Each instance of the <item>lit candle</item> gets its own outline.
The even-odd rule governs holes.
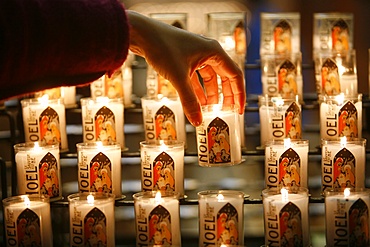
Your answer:
[[[338,140],[322,140],[322,191],[323,191],[329,188],[365,188],[365,177],[366,155],[366,139],[353,139],[347,140],[347,137],[342,137]]]
[[[199,205],[199,246],[243,246],[244,242],[244,193],[239,191],[227,190],[222,190],[218,191],[213,190],[209,191],[202,191],[198,193]]]
[[[203,121],[200,126],[196,127],[196,132],[198,156],[198,162],[200,166],[212,166],[233,165],[238,164],[242,161],[241,148],[240,128],[239,124],[238,109],[235,105],[228,106],[226,105],[217,104],[213,105],[202,106]]]
[[[7,246],[53,246],[53,237],[49,201],[48,197],[40,196],[22,195],[7,198],[2,200],[4,209],[4,220],[5,234]]]
[[[331,190],[325,192],[325,206],[326,228],[326,246],[369,246],[370,242],[369,236],[370,222],[369,216],[370,200],[370,194],[368,189],[358,189],[354,190],[347,188],[339,190]]]
[[[94,81],[90,84],[90,95],[92,99],[96,99],[98,97],[104,97],[105,95],[105,75],[101,77]]]
[[[308,164],[309,140],[295,140],[285,139],[283,140],[278,140],[266,142],[265,155],[265,179],[266,187],[270,188],[273,187],[291,187],[289,186],[298,187],[308,187],[308,180],[307,176],[308,170]]]
[[[112,99],[107,98],[109,97],[97,97],[95,100],[91,98],[85,98],[81,99],[82,118],[83,134],[83,142],[91,142],[100,141],[106,144],[113,142],[119,143],[123,151],[125,148],[125,144],[123,128],[124,128],[124,111],[123,102],[122,98]]]
[[[320,111],[320,133],[321,139],[331,140],[335,140],[340,137],[345,136],[349,138],[361,138],[362,134],[362,93],[355,96],[347,96],[340,94],[335,96],[331,96],[319,95]]]
[[[100,246],[115,247],[115,228],[114,205],[115,199],[114,195],[106,193],[77,193],[68,196],[69,205],[70,235],[70,246]]]
[[[288,243],[294,242],[294,246],[299,246],[310,247],[310,241],[308,213],[308,189],[301,187],[297,189],[282,188],[281,190],[277,188],[270,188],[262,191],[264,212],[265,236],[265,246],[284,246]]]
[[[136,245],[139,246],[181,246],[180,218],[179,201],[179,194],[176,192],[164,192],[164,193],[152,191],[145,192],[140,192],[133,195],[136,224]]]
[[[122,198],[121,173],[121,149],[120,145],[112,143],[112,144],[103,145],[102,142],[96,142],[92,143],[80,143],[76,144],[77,148],[78,162],[78,178],[79,192],[101,192],[114,194],[117,199]]]
[[[55,144],[59,144],[61,151],[65,151],[68,149],[68,145],[66,131],[66,126],[65,107],[62,99],[50,100],[46,97],[41,98],[33,99],[25,99],[21,101],[22,107],[22,112],[25,135],[25,142],[39,142],[46,145]]]
[[[67,108],[71,108],[76,107],[76,87],[74,86],[71,86],[67,87],[61,87],[61,97],[63,98],[65,107]]]
[[[51,201],[57,200],[62,198],[61,169],[59,159],[59,149],[58,145],[42,145],[37,142],[30,142],[28,143],[19,143],[14,146],[15,154],[15,160],[17,168],[17,183],[18,193],[20,194],[35,195],[33,194],[48,196]]]

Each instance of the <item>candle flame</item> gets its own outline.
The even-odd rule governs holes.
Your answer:
[[[87,196],[87,203],[91,205],[94,204],[94,196],[90,194],[90,195]]]
[[[284,148],[290,148],[291,146],[291,139],[289,138],[285,138],[284,141]]]
[[[38,142],[35,142],[34,145],[34,150],[36,151],[40,151],[41,149],[41,148]]]
[[[222,194],[218,194],[217,197],[218,202],[219,201],[224,200],[224,196]]]
[[[104,104],[108,104],[110,99],[108,97],[102,96],[100,96],[96,98],[96,102],[102,103]],[[89,102],[91,105],[95,103],[92,101]]]
[[[349,188],[345,188],[344,191],[344,197],[347,198],[350,196],[350,189]]]
[[[335,96],[335,99],[339,105],[342,105],[344,101],[344,94],[342,93],[340,94]]]
[[[47,94],[45,94],[41,97],[37,98],[38,102],[42,104],[43,105],[48,105],[49,97],[49,95]]]
[[[165,140],[161,140],[159,141],[160,145],[160,151],[163,152],[167,151],[167,146],[164,141]]]
[[[282,201],[284,202],[288,202],[289,201],[288,198],[288,190],[284,188],[283,187],[280,191],[282,196]]]
[[[340,144],[342,148],[346,146],[347,142],[347,140],[346,136],[342,136],[344,137],[340,137]]]
[[[159,191],[157,191],[155,197],[155,201],[158,203],[160,203],[161,199],[161,192]]]
[[[29,208],[30,206],[30,200],[28,196],[24,196],[23,198],[24,200],[25,207]]]
[[[280,97],[272,97],[271,100],[271,102],[275,105],[279,107],[284,105],[284,100]]]

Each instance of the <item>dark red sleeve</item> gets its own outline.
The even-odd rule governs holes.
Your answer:
[[[73,85],[91,82],[107,72],[111,72],[121,66],[127,56],[129,41],[129,29],[127,17],[123,5],[117,0],[0,0],[0,99],[53,87],[65,85]]]

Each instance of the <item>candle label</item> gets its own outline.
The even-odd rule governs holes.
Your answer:
[[[91,93],[93,98],[104,96],[105,91],[104,84],[104,80],[105,76],[102,76],[102,77],[98,79],[93,82],[92,82],[90,87],[91,89]]]
[[[297,87],[296,74],[296,67],[291,61],[287,60],[285,60],[277,69],[279,92],[282,96],[283,97],[288,97],[292,95],[296,95],[298,91]]]
[[[246,39],[245,28],[242,20],[236,26],[234,30],[235,49],[236,54],[239,54],[244,55],[246,52]]]
[[[59,173],[59,167],[57,158],[55,156],[48,152],[41,160],[39,164],[39,175],[40,193],[43,195],[47,195],[51,198],[56,197],[58,197],[60,193],[59,182],[60,179],[58,175]],[[30,187],[30,183],[27,183],[27,187],[26,194],[31,194]],[[32,164],[28,163],[29,167]],[[28,178],[26,174],[26,180]],[[26,168],[26,173],[27,173],[28,168],[27,170]]]
[[[275,27],[274,30],[273,36],[274,36],[275,51],[279,53],[291,52],[291,43],[292,29],[289,23],[285,20],[280,20]]]
[[[297,103],[293,102],[288,108],[286,112],[285,113],[285,123],[286,121],[285,127],[286,138],[297,139],[301,139],[302,134],[301,121],[301,110]]]
[[[358,138],[358,115],[356,107],[351,101],[347,101],[339,111],[338,116],[339,116],[338,123],[338,133],[340,137],[344,136],[352,138]]]
[[[165,97],[174,97],[178,96],[176,89],[174,87],[170,81],[161,76],[162,75],[157,74],[158,84],[158,88],[157,93],[162,95]]]
[[[118,98],[122,98],[124,97],[123,80],[122,69],[117,69],[110,78],[106,73],[105,78],[105,96],[112,99]]]
[[[326,95],[336,95],[340,93],[341,91],[340,81],[339,78],[338,67],[333,59],[327,58],[323,63],[321,70],[322,89]]]
[[[336,51],[348,51],[349,49],[349,29],[347,23],[342,19],[338,19],[334,24],[331,30],[332,42],[332,49]]]
[[[202,160],[204,156],[209,158],[205,161],[213,164],[231,162],[230,142],[230,138],[229,127],[226,122],[221,119],[222,118],[217,117],[208,124],[207,129],[207,136],[208,148],[205,150],[199,146],[199,150],[200,154],[199,158],[204,162],[204,161]]]
[[[105,145],[111,142],[116,142],[116,126],[115,116],[113,112],[108,107],[104,106],[103,107],[99,109],[96,113],[94,118],[95,122],[95,131],[96,141],[101,141]]]

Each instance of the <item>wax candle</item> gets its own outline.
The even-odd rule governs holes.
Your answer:
[[[157,96],[152,97],[146,96],[141,99],[143,114],[143,118],[145,134],[145,141],[162,140],[175,140],[186,143],[185,117],[181,103],[178,97],[169,98],[165,97]]]
[[[141,164],[141,181],[142,191],[174,191],[179,193],[182,198],[184,195],[184,142],[170,141],[148,142],[144,141],[140,142]]]
[[[62,198],[61,169],[59,159],[59,145],[44,145],[37,142],[30,142],[28,143],[21,143],[14,145],[15,155],[15,160],[17,168],[17,186],[19,194],[36,195],[42,195],[50,197],[51,202]]]
[[[200,126],[196,127],[197,148],[198,156],[198,162],[200,166],[218,166],[239,164],[242,160],[241,151],[239,118],[238,117],[238,107],[235,105],[226,105],[216,104],[214,105],[210,105],[202,106],[203,121]]]
[[[99,97],[95,99],[89,98],[82,98],[81,101],[82,116],[83,136],[83,142],[91,142],[100,141],[106,144],[113,142],[119,143],[122,149],[125,150],[125,144],[123,128],[124,128],[124,110],[122,98],[112,99],[107,98],[109,97]]]
[[[341,94],[334,96],[319,95],[320,111],[320,133],[321,139],[332,140],[338,139],[340,137],[345,136],[349,138],[362,138],[362,93],[354,96],[346,96]]]
[[[4,214],[5,240],[7,246],[53,246],[53,236],[50,211],[50,206],[48,197],[32,195],[21,195],[19,196],[10,197],[2,200],[4,209]]]
[[[105,75],[103,75],[103,76],[94,81],[90,84],[90,96],[92,99],[96,99],[98,97],[104,97],[105,95]]]
[[[74,86],[64,86],[66,87],[61,87],[61,97],[63,98],[65,107],[67,108],[71,108],[76,107],[76,87]]]
[[[115,227],[114,206],[115,198],[113,194],[105,193],[95,193],[91,192],[89,193],[77,193],[68,196],[69,205],[70,235],[70,246],[100,246],[115,247]]]
[[[62,99],[48,100],[47,97],[43,98],[31,99],[25,99],[21,101],[22,107],[22,111],[23,121],[25,136],[25,142],[38,142],[49,145],[52,144],[59,144],[61,151],[65,151],[68,149],[68,145],[66,131],[66,126],[65,107]]]
[[[208,191],[204,191],[198,192],[199,206],[199,246],[243,246],[244,242],[244,193],[239,191],[227,190],[212,190]]]
[[[162,192],[148,191],[146,192],[140,192],[133,195],[136,224],[136,246],[181,246],[180,218],[179,205],[179,194],[176,192]]]
[[[91,143],[80,143],[76,144],[77,148],[78,164],[78,178],[79,192],[101,192],[114,194],[117,199],[122,198],[121,173],[121,145],[113,143],[104,145],[102,142],[93,142]]]
[[[265,148],[266,141],[275,140],[282,140],[286,138],[295,139],[301,139],[302,135],[302,125],[301,106],[298,101],[298,97],[292,98],[273,97],[263,96],[259,96],[259,106],[260,126],[260,130],[261,146]]]
[[[267,188],[290,187],[308,187],[308,180],[307,176],[308,170],[308,164],[309,140],[292,140],[288,138],[283,140],[275,140],[266,142],[265,155],[265,183]]]
[[[295,246],[299,246],[310,247],[310,241],[308,213],[308,189],[301,187],[297,189],[281,188],[281,192],[279,188],[270,188],[262,191],[264,214],[265,236],[265,246],[286,246],[290,243]]]
[[[370,224],[369,214],[370,202],[370,194],[368,189],[352,189],[346,188],[339,190],[330,190],[325,192],[325,208],[326,230],[326,246],[369,246],[370,244],[369,234]]]

